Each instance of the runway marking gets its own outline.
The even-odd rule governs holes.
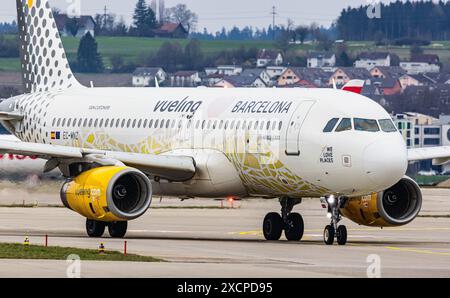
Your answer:
[[[425,231],[450,231],[450,228],[435,228],[431,227],[429,228],[425,227],[421,228],[387,228],[381,229],[374,227],[370,228],[356,228],[348,229],[348,231],[362,231],[364,232],[381,230],[386,231],[397,231],[395,232],[406,231],[416,232]],[[251,230],[253,231],[231,232],[228,234],[250,235],[261,235],[263,234],[262,230]],[[305,232],[314,233],[321,232],[324,230],[318,229],[305,229]]]
[[[435,255],[442,256],[450,256],[450,253],[443,252],[439,252],[428,250],[417,249],[409,248],[402,248],[398,247],[386,246],[385,248],[389,249],[390,250],[405,252],[409,252],[423,254]]]

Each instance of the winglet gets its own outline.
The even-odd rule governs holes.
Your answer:
[[[342,89],[342,90],[359,94],[361,94],[362,90],[364,86],[365,82],[364,80],[350,80]]]

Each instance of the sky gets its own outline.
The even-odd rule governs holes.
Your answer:
[[[321,25],[328,26],[335,20],[343,8],[350,6],[354,6],[365,5],[373,1],[369,0],[275,0],[166,0],[166,7],[174,6],[179,3],[184,3],[193,11],[197,13],[199,17],[199,22],[197,26],[197,31],[202,31],[206,27],[209,32],[215,32],[221,29],[222,27],[231,28],[235,25],[239,27],[243,27],[247,25],[260,28],[265,27],[272,23],[271,7],[276,6],[277,15],[276,20],[276,24],[286,24],[289,18],[293,20],[296,25],[309,24],[315,22]],[[103,13],[104,6],[106,5],[109,12],[116,14],[119,17],[123,17],[126,22],[130,25],[136,0],[50,0],[50,4],[59,8],[64,12],[72,1],[80,1],[81,13],[94,15],[98,13]],[[15,17],[15,0],[2,0],[2,4],[0,10],[0,21],[12,21]],[[381,0],[386,3],[393,2],[390,0]]]

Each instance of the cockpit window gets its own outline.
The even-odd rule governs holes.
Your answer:
[[[349,118],[343,118],[338,126],[335,131],[336,132],[340,132],[352,130],[352,126],[351,119]]]
[[[355,130],[359,131],[374,132],[378,132],[381,130],[380,129],[376,120],[371,119],[367,119],[355,118],[354,121]]]
[[[330,120],[325,127],[323,131],[325,133],[332,132],[337,123],[338,123],[339,119],[340,118],[334,118]]]
[[[384,120],[379,120],[380,128],[381,126],[382,131],[390,133],[391,132],[397,132],[396,126],[394,124],[391,119],[382,119]]]

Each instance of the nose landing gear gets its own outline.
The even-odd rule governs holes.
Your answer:
[[[263,225],[263,232],[266,240],[279,240],[284,230],[286,239],[289,241],[299,241],[302,239],[304,232],[304,223],[303,219],[301,215],[297,213],[292,213],[294,206],[301,203],[301,199],[281,198],[280,203],[282,207],[281,210],[281,215],[277,213],[271,213],[267,214],[264,220]]]
[[[324,237],[324,243],[327,245],[333,245],[336,238],[338,245],[345,245],[347,242],[347,229],[345,225],[337,225],[342,219],[340,212],[340,206],[344,203],[343,198],[336,198],[332,195],[322,200],[321,199],[323,208],[328,208],[328,212],[327,216],[331,219],[331,223],[325,227],[323,235]]]

